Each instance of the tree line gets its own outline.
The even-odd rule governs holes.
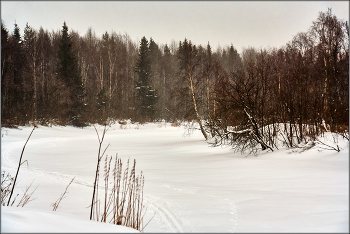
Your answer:
[[[349,30],[348,23],[338,19],[329,8],[327,12],[320,12],[317,19],[313,21],[308,31],[298,33],[292,40],[280,48],[245,48],[240,55],[233,45],[220,48],[213,52],[210,45],[196,45],[186,38],[178,43],[164,44],[157,45],[151,37],[148,41],[144,36],[140,42],[133,42],[127,34],[105,33],[99,39],[90,27],[83,37],[73,30],[69,31],[65,22],[61,31],[35,30],[27,23],[22,38],[17,24],[11,34],[2,22],[1,29],[1,111],[2,125],[23,125],[31,121],[36,121],[42,124],[53,122],[64,125],[84,126],[89,123],[102,123],[108,119],[130,119],[141,122],[159,120],[163,119],[170,122],[188,120],[197,122],[205,138],[215,139],[214,144],[229,143],[241,149],[248,147],[275,148],[277,133],[282,131],[285,144],[292,146],[327,131],[338,132],[348,132],[349,110]]]

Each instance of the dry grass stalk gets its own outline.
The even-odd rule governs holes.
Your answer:
[[[10,174],[3,171],[1,175],[1,205],[6,206],[13,206],[15,203],[20,194],[16,194],[16,195],[9,204],[11,189],[14,185],[14,179]],[[28,203],[29,202],[35,200],[30,198],[32,197],[32,196],[36,189],[36,188],[31,192],[29,192],[30,189],[33,183],[33,181],[26,189],[23,194],[20,201],[18,202],[17,207],[21,206],[22,207]]]
[[[145,213],[143,200],[144,177],[142,171],[140,176],[136,176],[136,159],[134,162],[130,171],[129,172],[130,159],[128,159],[124,173],[122,173],[122,163],[117,154],[115,158],[113,172],[110,174],[112,159],[113,157],[110,158],[106,155],[104,167],[104,196],[103,213],[101,213],[100,207],[101,203],[98,197],[98,187],[100,175],[100,163],[109,145],[109,143],[102,154],[101,153],[102,144],[106,133],[108,129],[106,123],[101,138],[95,126],[94,127],[98,138],[99,144],[98,157],[95,175],[94,187],[92,199],[90,207],[90,220],[95,219],[98,221],[100,216],[101,222],[106,222],[109,218],[109,222],[117,225],[121,225],[130,227],[140,231],[144,229],[145,227],[143,223]],[[111,179],[114,185],[110,188]]]
[[[29,194],[29,190],[32,185],[34,181],[27,187],[26,188],[26,189],[20,201],[17,206],[18,207],[22,207],[27,204],[27,203],[36,199],[36,198],[31,199],[32,196],[36,190],[38,186],[31,192]],[[14,203],[13,201],[12,205]]]
[[[105,175],[104,173],[105,189],[105,198],[104,207],[104,211],[101,218],[101,222],[106,222],[107,210],[108,207],[110,206],[111,199],[110,198],[108,202],[108,206],[107,208],[107,202],[108,186],[108,182],[110,170],[110,165],[112,160],[112,156],[108,162],[108,156],[106,156],[105,161],[105,165],[104,169]]]
[[[3,171],[1,175],[1,204],[5,206],[7,202],[6,202],[11,192],[12,183],[14,182],[14,179],[8,172],[7,175],[5,171]]]
[[[69,192],[67,192],[69,186],[71,185],[75,178],[76,177],[74,177],[67,186],[64,192],[64,193],[61,194],[61,195],[56,202],[52,204],[53,208],[53,211],[56,211],[61,201],[65,198],[65,194]]]
[[[139,176],[136,176],[136,159],[130,169],[130,160],[128,160],[124,172],[122,170],[122,162],[116,154],[113,164],[113,169],[111,174],[112,158],[107,157],[105,158],[104,173],[104,180],[105,184],[104,193],[104,206],[101,215],[101,222],[107,222],[118,225],[121,225],[133,228],[137,230],[142,231],[145,227],[143,222],[146,211],[143,201],[144,176],[142,172]],[[98,217],[96,215],[101,213],[97,211],[94,217]],[[109,186],[113,183],[112,187]],[[108,177],[112,176],[112,178]]]

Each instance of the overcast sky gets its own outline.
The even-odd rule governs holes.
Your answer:
[[[1,18],[9,31],[13,31],[15,20],[23,33],[26,22],[35,29],[42,27],[49,30],[61,30],[64,20],[69,28],[78,31],[80,35],[85,35],[90,26],[99,38],[106,31],[111,32],[112,30],[118,33],[128,33],[133,41],[139,40],[144,36],[153,38],[155,42],[162,44],[169,43],[173,40],[177,42],[186,38],[197,44],[207,45],[208,40],[214,49],[219,45],[224,46],[233,44],[239,52],[243,47],[252,46],[257,48],[278,47],[284,45],[289,41],[299,32],[305,32],[317,18],[319,11],[326,11],[328,7],[332,8],[337,17],[349,21],[349,1],[311,1],[307,2],[301,1],[291,2],[283,1],[279,2],[271,1],[225,1],[221,2],[215,1],[206,2],[196,1],[189,2],[183,1],[178,2],[174,1],[155,2],[145,1],[109,1],[105,2],[83,1],[66,1],[62,2],[40,1],[1,1]]]

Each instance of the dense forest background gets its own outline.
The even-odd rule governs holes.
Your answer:
[[[82,127],[90,123],[103,123],[108,119],[116,120],[125,119],[141,122],[164,120],[171,122],[188,120],[197,122],[205,138],[215,139],[212,144],[221,144],[228,141],[234,146],[238,141],[240,149],[257,145],[264,149],[277,147],[275,138],[278,132],[284,132],[285,142],[289,147],[328,131],[343,133],[348,132],[349,112],[349,30],[348,23],[338,19],[330,9],[326,12],[321,12],[308,31],[299,33],[282,48],[245,48],[240,55],[234,45],[228,46],[212,51],[210,44],[197,46],[187,39],[169,44],[158,44],[152,39],[142,38],[140,42],[133,42],[128,35],[114,32],[107,32],[98,38],[91,27],[83,36],[69,29],[65,21],[61,30],[50,32],[41,28],[37,30],[26,24],[23,37],[17,24],[11,33],[2,22],[1,28],[1,126],[24,125],[33,121],[44,125],[51,124],[72,125]]]

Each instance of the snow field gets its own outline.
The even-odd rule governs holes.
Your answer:
[[[261,153],[258,157],[242,155],[224,147],[209,147],[200,132],[196,130],[191,136],[185,136],[184,127],[172,127],[163,123],[156,124],[134,125],[130,123],[126,125],[115,124],[107,131],[103,146],[110,145],[106,152],[109,156],[118,154],[122,161],[124,170],[128,158],[136,160],[136,175],[142,170],[145,176],[144,203],[148,207],[145,223],[155,214],[153,219],[146,228],[144,232],[347,232],[349,228],[349,167],[348,142],[340,140],[339,145],[343,150],[338,153],[334,151],[319,151],[316,147],[302,153],[296,153],[291,150],[282,149],[272,152]],[[29,165],[24,164],[19,172],[17,193],[21,191],[35,179],[33,186],[39,186],[33,196],[38,198],[24,206],[29,209],[38,209],[48,212],[52,209],[51,204],[55,202],[73,177],[76,177],[65,198],[57,209],[57,213],[88,220],[97,159],[98,141],[93,126],[82,129],[71,127],[40,127],[34,131],[25,149],[23,160],[28,160]],[[2,129],[1,164],[2,169],[14,175],[23,146],[29,135],[32,127],[24,127],[20,129]],[[102,199],[103,187],[100,181],[99,198]],[[98,130],[102,133],[103,127],[99,125]],[[7,221],[2,218],[2,223]]]

